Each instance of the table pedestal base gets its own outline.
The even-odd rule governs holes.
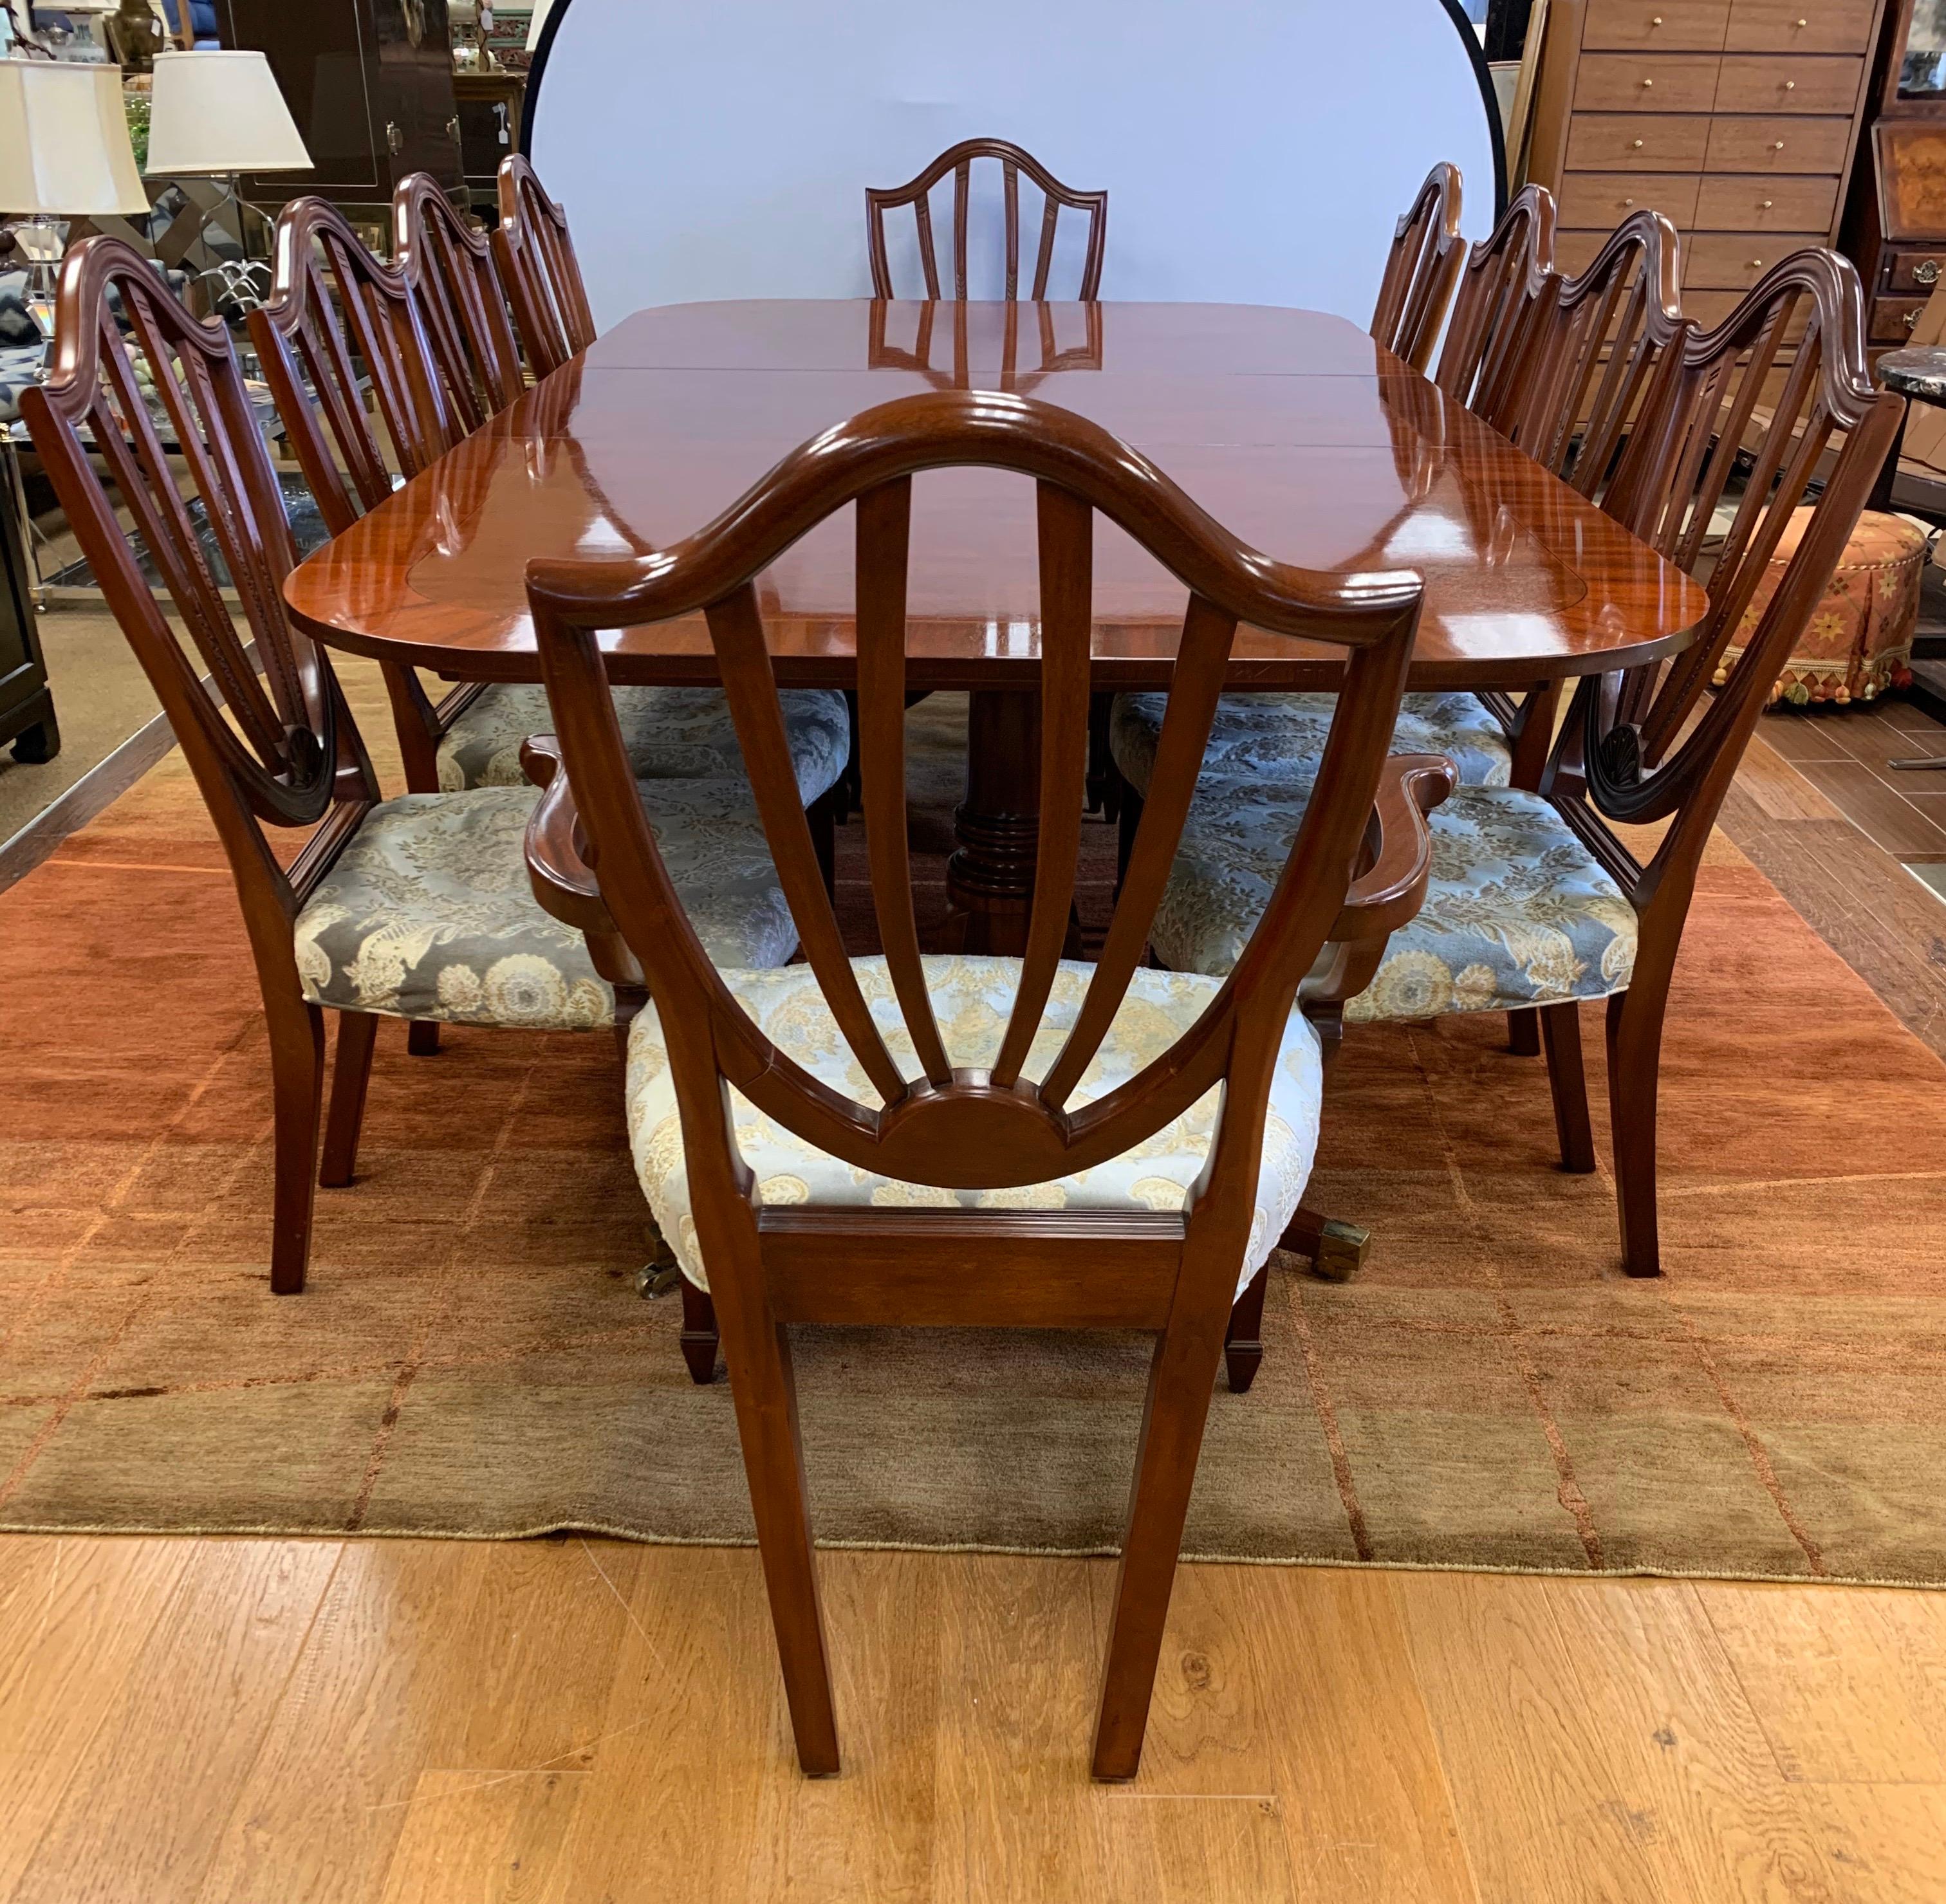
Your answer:
[[[968,952],[1019,957],[1025,949],[1038,842],[1040,716],[1039,696],[1032,690],[976,690],[969,694],[965,799],[955,810],[954,832],[959,847],[947,862],[949,908],[965,921],[964,948]]]

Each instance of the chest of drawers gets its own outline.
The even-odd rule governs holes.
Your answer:
[[[1685,309],[1708,322],[1727,312],[1768,266],[1805,245],[1831,242],[1839,234],[1886,0],[1552,0],[1542,54],[1525,177],[1555,191],[1559,206],[1557,256],[1564,271],[1582,269],[1620,220],[1639,208],[1661,211],[1682,233]]]

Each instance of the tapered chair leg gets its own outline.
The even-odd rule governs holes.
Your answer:
[[[1562,1168],[1575,1174],[1592,1173],[1595,1163],[1584,1070],[1578,1004],[1568,1002],[1541,1007],[1537,1013],[1544,1043]]]
[[[1618,1210],[1624,1268],[1631,1276],[1653,1277],[1660,1272],[1656,1181],[1656,1154],[1660,1047],[1666,1004],[1663,989],[1638,986],[1608,999],[1608,1047],[1610,1098]]]
[[[319,1182],[325,1187],[341,1187],[352,1183],[378,1021],[375,1014],[340,1011]]]
[[[1232,1393],[1242,1394],[1249,1390],[1262,1359],[1262,1321],[1267,1291],[1268,1264],[1267,1261],[1233,1305],[1225,1339],[1225,1360],[1228,1386]]]
[[[835,1717],[805,1485],[789,1336],[761,1295],[752,1304],[731,1289],[761,1289],[760,1267],[726,1288],[721,1309],[724,1346],[771,1613],[800,1765],[808,1776],[833,1776],[840,1770]]]
[[[1508,1012],[1509,1051],[1514,1055],[1531,1057],[1540,1055],[1542,1048],[1541,1031],[1537,1011],[1531,1008]]]
[[[434,1020],[412,1020],[408,1023],[407,1048],[409,1055],[418,1057],[437,1055],[440,1049],[440,1035],[439,1022]]]
[[[266,1006],[273,1071],[274,1109],[274,1183],[270,1287],[276,1295],[295,1294],[304,1287],[312,1227],[324,1069],[324,1037],[322,1011],[317,1006],[294,1000]]]
[[[1098,1780],[1132,1779],[1138,1770],[1182,1533],[1222,1342],[1216,1318],[1182,1316],[1179,1313],[1157,1342],[1138,1452],[1129,1518],[1119,1569],[1092,1769]]]
[[[721,1336],[713,1302],[707,1292],[696,1287],[685,1276],[679,1278],[684,1321],[680,1340],[682,1353],[693,1381],[698,1385],[707,1385],[715,1381]]]

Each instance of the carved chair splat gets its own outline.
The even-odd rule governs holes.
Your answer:
[[[1408,660],[1421,591],[1413,576],[1324,576],[1286,567],[1237,543],[1138,453],[1072,414],[1002,393],[921,393],[863,413],[794,452],[713,523],[650,562],[531,563],[528,591],[564,764],[529,835],[537,889],[590,880],[565,853],[598,863],[601,899],[646,974],[659,1016],[637,1034],[674,1092],[694,1236],[717,1305],[800,1763],[813,1776],[838,1770],[837,1739],[802,1465],[788,1324],[802,1320],[1141,1328],[1157,1336],[1092,1759],[1097,1777],[1134,1776],[1203,1427],[1251,1229],[1270,1090],[1300,983],[1335,932],[1390,920],[1424,887],[1426,831],[1385,754]],[[909,486],[916,472],[968,464],[1015,471],[1037,483],[1042,631],[1042,827],[1025,957],[1011,962],[1012,1004],[984,1063],[949,1048],[912,920],[903,749]],[[759,806],[817,986],[857,1082],[840,1089],[772,1041],[730,982],[702,956],[633,795],[597,632],[702,611],[706,618]],[[1312,804],[1263,924],[1227,982],[1199,981],[1200,1014],[1104,1097],[1083,1088],[1131,989],[1188,806],[1234,630],[1240,622],[1343,646],[1345,686]],[[1113,923],[1064,1035],[1036,1047],[1073,898],[1086,753],[1092,522],[1099,511],[1150,550],[1191,591],[1176,678],[1153,781]],[[802,535],[855,501],[860,748],[869,867],[891,996],[869,1004],[809,859],[756,593],[756,578]],[[1221,1122],[1183,1208],[891,1209],[864,1203],[766,1204],[739,1148],[731,1094],[852,1171],[941,1189],[1007,1191],[1102,1165],[1169,1125],[1220,1085]],[[881,1027],[894,1011],[910,1043],[902,1064]]]
[[[502,161],[497,179],[499,221],[490,236],[492,248],[533,375],[537,379],[554,371],[595,340],[596,329],[564,209],[548,196],[527,159],[516,153]]]
[[[1463,188],[1458,168],[1443,162],[1432,167],[1413,204],[1398,221],[1370,330],[1374,338],[1422,373],[1427,370],[1467,258],[1460,228]]]
[[[505,295],[487,234],[462,216],[431,175],[421,171],[403,180],[394,193],[392,207],[394,258],[412,293],[448,398],[463,433],[469,433],[523,395],[526,386]]]
[[[1089,221],[1086,252],[1076,298],[1086,302],[1098,296],[1104,255],[1107,193],[1076,191],[1063,184],[1025,150],[1002,140],[977,137],[944,151],[904,186],[866,189],[867,245],[876,298],[895,297],[885,226],[887,212],[910,205],[915,218],[926,299],[936,301],[944,296],[929,198],[934,187],[950,171],[954,176],[952,247],[953,298],[963,301],[968,297],[968,248],[971,171],[976,159],[994,159],[1002,167],[1005,227],[1005,298],[1010,303],[1019,296],[1020,236],[1019,177],[1023,171],[1043,195],[1044,210],[1030,297],[1037,302],[1047,298],[1059,213],[1064,208],[1082,212]]]

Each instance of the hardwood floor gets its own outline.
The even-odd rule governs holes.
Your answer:
[[[0,1890],[9,1900],[295,1901],[739,1899],[1413,1899],[1413,1904],[1598,1899],[1822,1899],[1908,1904],[1946,1896],[1946,1595],[1863,1590],[1246,1567],[1188,1568],[1178,1591],[1142,1778],[1130,1788],[1091,1786],[1085,1767],[1110,1575],[1107,1563],[837,1552],[825,1561],[847,1769],[835,1782],[804,1782],[790,1759],[755,1554],[564,1540],[517,1545],[15,1537],[0,1544]]]

